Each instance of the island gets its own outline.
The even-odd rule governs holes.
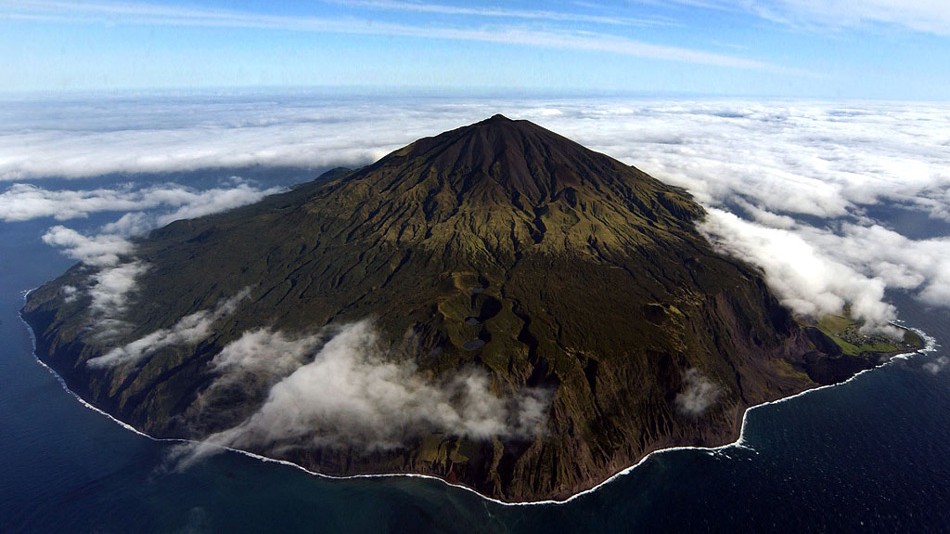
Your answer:
[[[846,379],[895,355],[922,347],[920,338],[905,330],[903,340],[875,336],[847,317],[795,318],[770,291],[760,270],[719,252],[695,229],[705,212],[686,192],[534,124],[499,116],[417,141],[362,169],[338,169],[257,204],[210,216],[174,222],[136,241],[132,251],[96,265],[81,264],[29,294],[21,315],[35,332],[38,356],[61,376],[70,389],[94,406],[154,437],[189,439],[209,447],[230,447],[292,462],[313,471],[336,476],[403,473],[435,476],[505,502],[562,500],[597,485],[655,450],[676,446],[717,446],[736,440],[747,408]]]

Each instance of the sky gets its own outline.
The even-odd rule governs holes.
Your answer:
[[[0,86],[4,92],[63,92],[238,87],[258,88],[341,87],[372,91],[396,90],[459,94],[479,93],[584,95],[615,94],[810,97],[847,99],[946,100],[950,81],[950,4],[944,0],[639,0],[604,2],[570,1],[473,3],[450,0],[164,1],[146,2],[25,0],[0,0]]]

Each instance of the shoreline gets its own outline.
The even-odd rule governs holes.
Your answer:
[[[751,406],[744,410],[738,436],[734,441],[718,446],[678,446],[659,449],[649,452],[634,464],[615,473],[594,486],[574,494],[562,500],[549,499],[534,501],[508,502],[487,496],[468,486],[452,483],[440,477],[430,475],[407,473],[388,473],[336,476],[312,471],[303,466],[290,461],[273,458],[249,451],[217,445],[213,445],[222,452],[234,452],[267,463],[277,463],[295,468],[309,475],[331,480],[407,478],[417,478],[438,481],[450,487],[465,490],[484,500],[505,506],[531,506],[567,504],[579,498],[592,493],[611,482],[630,473],[655,455],[666,452],[690,450],[714,453],[731,448],[754,449],[744,443],[748,415],[751,411],[766,406],[785,402],[815,391],[840,386],[848,383],[863,374],[883,367],[898,359],[906,360],[915,355],[928,353],[937,350],[936,339],[918,329],[891,323],[896,327],[914,332],[925,341],[925,347],[911,352],[895,354],[880,364],[860,371],[842,382],[814,387],[789,396]],[[32,357],[52,375],[63,389],[83,406],[106,417],[124,429],[158,443],[197,444],[205,443],[204,441],[181,438],[158,438],[150,435],[115,417],[91,404],[69,388],[61,375],[38,356],[36,334],[19,311],[16,316],[26,328],[32,342]],[[33,290],[23,291],[24,301]]]

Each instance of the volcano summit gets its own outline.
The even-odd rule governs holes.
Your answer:
[[[757,269],[716,252],[694,227],[705,213],[686,192],[531,123],[497,115],[482,122],[417,141],[362,169],[336,169],[315,181],[227,213],[170,223],[99,266],[81,264],[30,294],[22,314],[36,333],[38,355],[60,374],[72,390],[97,407],[154,436],[195,439],[284,459],[325,474],[416,473],[441,477],[505,501],[563,499],[599,483],[654,450],[675,445],[716,445],[735,440],[745,408],[849,376],[870,364],[840,348],[817,329],[802,325],[772,296]]]

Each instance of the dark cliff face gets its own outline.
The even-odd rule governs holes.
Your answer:
[[[228,344],[261,326],[296,333],[372,317],[393,357],[411,360],[418,374],[436,382],[472,366],[488,372],[493,393],[501,398],[531,387],[548,392],[542,428],[529,435],[475,438],[442,430],[410,436],[397,448],[361,452],[358,446],[263,447],[257,452],[279,455],[329,474],[417,472],[450,478],[495,498],[515,501],[564,498],[596,484],[658,447],[723,443],[735,439],[745,407],[815,386],[804,371],[804,357],[815,345],[770,294],[759,274],[744,263],[717,255],[693,227],[704,212],[684,191],[665,185],[642,172],[527,122],[498,117],[416,142],[363,169],[335,174],[251,206],[218,215],[173,223],[136,244],[135,261],[145,265],[120,319],[127,328],[110,338],[93,332],[89,298],[63,299],[62,286],[87,287],[92,271],[80,266],[30,295],[23,315],[37,331],[39,351],[81,396],[136,426],[156,435],[198,437],[239,424],[262,403],[267,389],[250,385],[195,417],[197,406],[214,378],[209,364]],[[172,329],[183,318],[213,308],[244,289],[247,294],[233,312],[213,317],[213,326],[200,339],[161,347],[134,365],[88,366],[87,361],[157,331]]]

